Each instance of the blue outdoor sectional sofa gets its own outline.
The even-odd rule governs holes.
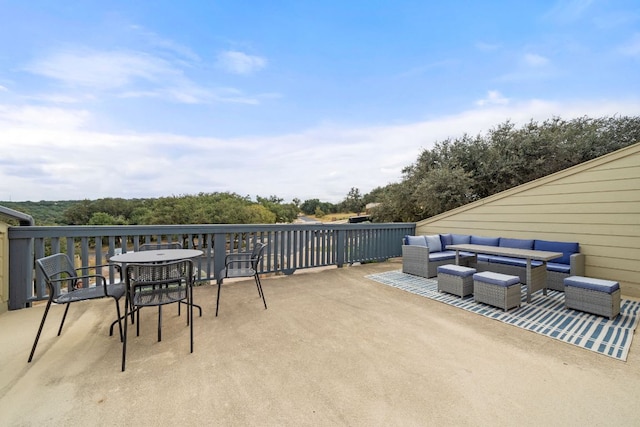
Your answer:
[[[584,276],[585,258],[580,252],[579,244],[575,242],[565,242],[534,239],[522,239],[452,234],[435,234],[437,235],[405,236],[402,243],[403,263],[403,272],[429,278],[437,276],[437,267],[442,265],[455,263],[455,251],[447,250],[446,246],[452,244],[474,244],[526,249],[559,252],[563,253],[562,257],[547,263],[547,288],[560,291],[564,291],[563,279],[570,276]],[[492,271],[519,276],[523,284],[526,279],[526,263],[525,259],[483,254],[478,254],[476,263],[473,254],[461,252],[461,264],[473,267],[480,271]],[[538,261],[532,261],[533,267],[543,265]]]

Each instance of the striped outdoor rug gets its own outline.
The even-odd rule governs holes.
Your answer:
[[[526,287],[522,285],[522,299],[525,303],[520,307],[507,312],[482,303],[475,303],[472,296],[461,298],[450,294],[437,292],[437,280],[405,274],[398,270],[365,276],[379,283],[391,286],[466,310],[556,339],[617,359],[626,361],[636,327],[638,323],[640,311],[640,301],[621,299],[621,311],[619,316],[613,320],[599,316],[564,308],[564,293],[550,290],[546,297],[540,292],[533,293],[531,304],[526,303]]]

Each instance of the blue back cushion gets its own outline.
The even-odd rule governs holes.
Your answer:
[[[441,244],[442,246],[442,250],[446,250],[446,247],[451,244],[452,244],[452,235],[450,234],[440,234]]]
[[[534,239],[524,239],[504,238],[500,238],[499,246],[502,247],[514,248],[523,249],[527,249],[531,250],[534,246]]]
[[[498,237],[488,237],[476,236],[472,235],[470,239],[470,243],[473,244],[491,246],[498,246],[500,238]]]
[[[552,260],[553,263],[558,263],[570,265],[570,256],[575,253],[579,253],[579,244],[576,242],[559,242],[555,241],[535,240],[534,247],[535,250],[547,251],[556,252],[562,252],[564,256]]]
[[[427,244],[429,248],[429,252],[440,252],[442,251],[442,247],[440,237],[440,235],[427,235],[429,236],[425,236]]]
[[[427,242],[425,238],[425,236],[412,236],[409,235],[405,236],[405,243],[406,245],[410,245],[427,246]]]
[[[452,244],[469,244],[470,242],[470,235],[464,235],[452,234],[451,236],[452,240]]]

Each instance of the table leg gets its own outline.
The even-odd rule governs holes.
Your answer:
[[[532,286],[533,286],[532,282],[531,271],[532,266],[531,263],[531,259],[527,259],[526,271],[527,283],[527,300],[526,298],[527,303],[531,303]]]
[[[543,291],[543,295],[546,296],[547,296],[547,276],[546,278],[547,270],[547,262],[545,261],[543,261],[542,269],[544,272],[543,282],[544,284]]]
[[[531,264],[531,260],[527,259],[526,273],[527,289],[527,302],[531,302],[531,294],[541,289],[543,290],[543,295],[547,296],[546,281],[547,283],[546,272],[546,264],[533,268]]]

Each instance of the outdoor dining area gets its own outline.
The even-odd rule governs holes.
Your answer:
[[[115,302],[116,316],[110,327],[109,333],[111,337],[116,323],[122,344],[122,371],[125,371],[129,319],[136,324],[136,334],[140,336],[140,313],[143,307],[157,307],[158,312],[157,329],[158,343],[162,340],[162,307],[174,303],[178,305],[178,315],[182,304],[188,306],[187,323],[190,327],[190,351],[193,352],[193,327],[194,319],[193,308],[197,307],[200,318],[202,314],[202,307],[193,301],[193,286],[195,275],[193,259],[202,256],[204,251],[195,249],[184,249],[179,242],[141,244],[137,251],[125,252],[110,256],[108,264],[90,266],[95,274],[81,274],[90,269],[86,266],[76,267],[67,253],[57,253],[36,260],[36,265],[44,277],[49,291],[45,310],[28,359],[29,364],[32,360],[49,311],[53,303],[64,305],[65,309],[58,331],[58,336],[61,335],[65,320],[72,303],[106,298],[110,298]],[[219,275],[215,315],[218,315],[221,288],[224,278],[254,277],[265,310],[267,306],[261,286],[257,267],[262,261],[266,243],[255,242],[252,250],[225,255],[225,264]],[[114,283],[99,273],[102,267],[119,270],[120,282]],[[124,314],[118,301],[124,297]]]
[[[121,372],[122,345],[117,332],[109,336],[109,325],[115,316],[113,302],[106,299],[73,304],[60,337],[55,325],[62,317],[64,305],[53,305],[32,363],[25,361],[46,304],[0,314],[0,413],[5,425],[199,425],[210,422],[219,425],[514,425],[637,425],[640,421],[635,399],[640,392],[640,343],[633,342],[626,361],[617,360],[369,279],[372,275],[402,274],[400,257],[384,262],[309,270],[291,275],[267,275],[260,279],[269,304],[265,311],[253,277],[225,281],[219,314],[215,317],[217,290],[215,283],[193,287],[193,303],[202,307],[202,318],[197,313],[193,323],[194,352],[189,349],[189,325],[175,307],[163,310],[162,341],[157,340],[157,311],[141,310],[140,334],[129,336],[126,371]]]

